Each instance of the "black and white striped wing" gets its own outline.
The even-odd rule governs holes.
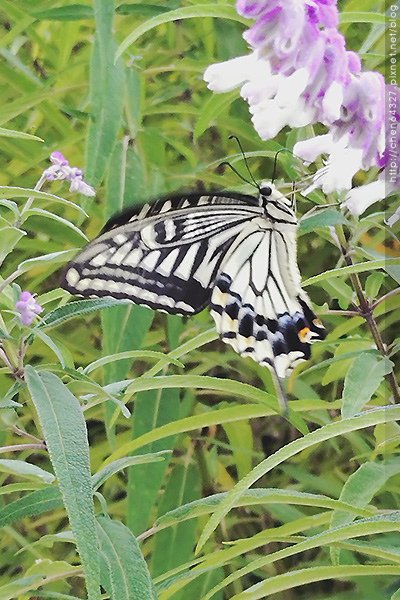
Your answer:
[[[119,299],[128,299],[136,303],[178,314],[189,315],[198,312],[209,304],[214,281],[224,255],[237,236],[250,220],[261,214],[255,198],[249,196],[216,194],[212,196],[190,194],[185,196],[166,198],[111,219],[100,236],[89,244],[68,266],[63,276],[62,287],[74,294],[86,297],[101,297],[108,296]]]
[[[297,363],[310,357],[310,343],[318,339],[324,339],[324,328],[311,309],[307,295],[301,288],[296,258],[295,227],[282,225],[283,232],[262,219],[253,219],[240,234],[230,248],[221,264],[211,299],[211,312],[221,338],[235,349],[240,355],[249,356],[262,365],[272,366],[279,377],[285,377]]]

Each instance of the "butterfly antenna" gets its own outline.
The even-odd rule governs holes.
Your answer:
[[[252,181],[249,181],[242,176],[233,165],[231,165],[228,161],[224,161],[219,165],[220,167],[226,165],[243,181],[250,185],[254,185]],[[257,184],[257,189],[259,189],[258,185]]]
[[[292,207],[296,213],[296,184],[294,181],[292,185],[291,199]]]
[[[273,174],[271,183],[272,181],[272,184],[275,180],[276,173],[277,167],[277,163],[279,154],[283,152],[288,152],[294,156],[295,158],[299,158],[290,150],[286,148],[282,148],[276,152],[274,159]]]
[[[239,138],[235,135],[230,135],[228,139],[235,139],[239,147],[241,153],[243,157],[245,164],[246,167],[251,179],[255,186],[259,189],[259,185],[255,179],[249,167],[247,159]]]

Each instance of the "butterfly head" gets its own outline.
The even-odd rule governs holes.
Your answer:
[[[273,206],[276,211],[281,211],[287,215],[289,214],[295,218],[294,206],[292,197],[287,197],[279,191],[273,183],[269,181],[264,181],[259,184],[259,204],[268,212]]]

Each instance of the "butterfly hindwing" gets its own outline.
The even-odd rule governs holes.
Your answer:
[[[173,313],[188,315],[198,312],[209,303],[214,280],[225,252],[247,222],[261,212],[253,198],[239,195],[228,197],[218,194],[210,196],[192,194],[167,198],[132,211],[126,212],[110,220],[100,236],[88,245],[69,265],[64,275],[62,286],[73,294],[89,297],[110,296],[114,298],[129,299],[136,303]],[[248,197],[252,199],[253,205],[249,205]]]
[[[243,356],[249,356],[262,365],[273,367],[279,377],[284,377],[297,363],[310,357],[310,343],[324,337],[324,330],[309,306],[308,298],[301,288],[296,259],[295,230],[283,225],[284,233],[262,219],[254,219],[232,245],[222,263],[216,281],[211,300],[211,311],[221,338]]]

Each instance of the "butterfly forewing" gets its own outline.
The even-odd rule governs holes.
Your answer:
[[[89,297],[109,296],[125,299],[169,312],[187,315],[197,313],[209,303],[213,284],[224,254],[248,221],[260,214],[260,209],[256,204],[254,198],[240,195],[226,197],[222,195],[205,196],[192,194],[182,197],[170,197],[118,216],[109,221],[99,238],[90,243],[70,264],[64,275],[62,286],[72,293]]]

